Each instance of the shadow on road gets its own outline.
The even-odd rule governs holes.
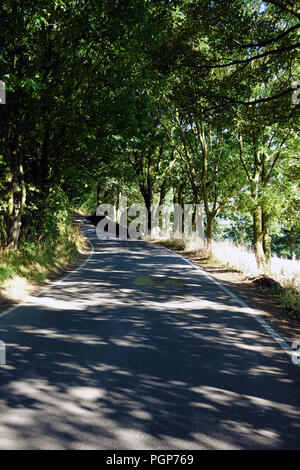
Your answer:
[[[5,318],[0,319],[0,338],[7,343],[7,365],[0,367],[0,448],[62,448],[142,449],[243,448],[299,448],[299,373],[270,337],[235,302],[203,276],[161,248],[141,242],[110,241],[96,242],[94,256],[85,267]],[[145,279],[143,284],[136,279]]]

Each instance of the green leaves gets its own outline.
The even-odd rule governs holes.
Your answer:
[[[178,0],[170,2],[159,2],[152,0],[87,2],[80,0],[27,0],[21,3],[2,0],[0,33],[3,40],[0,51],[0,71],[7,88],[7,104],[0,107],[0,174],[0,216],[9,224],[7,209],[15,180],[21,189],[24,176],[26,191],[26,209],[22,217],[24,232],[36,220],[36,232],[42,230],[42,213],[57,212],[49,198],[53,189],[61,191],[71,201],[95,200],[96,186],[101,183],[102,196],[107,195],[105,187],[113,188],[113,199],[124,187],[127,194],[141,199],[141,185],[148,186],[155,196],[171,188],[189,202],[198,198],[207,200],[208,213],[219,209],[227,214],[236,202],[241,215],[248,215],[259,202],[274,221],[289,217],[283,206],[296,207],[298,189],[294,189],[298,176],[296,165],[287,163],[294,161],[298,145],[295,137],[300,110],[291,104],[291,84],[297,78],[297,20],[290,10],[281,11],[271,2],[207,0]],[[253,202],[250,182],[244,167],[253,176],[256,168],[259,176],[257,201]],[[207,144],[207,173],[203,178],[203,141]],[[241,163],[237,134],[242,135],[245,166]],[[66,202],[57,194],[55,206],[65,208]],[[253,139],[257,135],[258,163],[254,156]],[[16,209],[19,202],[20,188],[15,194]],[[289,226],[297,219],[293,208]],[[276,153],[282,143],[280,159],[276,160]],[[202,143],[196,123],[202,126]],[[230,195],[237,189],[234,201]],[[23,176],[19,171],[20,165],[24,168]],[[268,172],[271,178],[264,185]]]

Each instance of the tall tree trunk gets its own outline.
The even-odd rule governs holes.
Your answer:
[[[266,261],[264,249],[264,237],[262,225],[262,208],[258,205],[254,208],[253,217],[253,225],[254,247],[254,251],[258,269],[264,271],[265,271],[266,267]]]
[[[163,205],[165,203],[165,199],[168,189],[168,180],[169,179],[165,178],[162,183],[160,190],[160,194],[159,205]]]
[[[152,208],[152,195],[148,193],[145,199],[145,203],[147,211],[148,221],[148,233],[150,237],[151,235],[151,230],[152,226],[151,226]]]
[[[153,194],[152,187],[150,186],[140,185],[140,190],[144,200],[147,211],[147,215],[148,221],[147,220],[148,226],[148,235],[151,236],[151,218],[152,210],[153,198]]]
[[[296,252],[297,238],[296,233],[293,227],[290,229],[289,238],[288,236],[289,242],[289,243],[291,259],[294,261],[296,260]]]
[[[168,178],[164,178],[164,179],[161,186],[160,191],[159,206],[161,206],[165,204],[165,200],[168,189]],[[163,224],[163,217],[161,212],[159,215],[159,226],[162,230],[164,229]]]
[[[263,210],[262,211],[262,220],[263,242],[263,247],[265,258],[265,269],[268,273],[270,271],[271,263],[271,237],[269,228],[270,220],[270,215],[268,214]]]
[[[13,178],[10,197],[9,202],[8,212],[10,221],[8,235],[7,239],[8,243],[8,248],[16,248],[19,239],[21,226],[21,219],[25,205],[26,201],[26,187],[24,177],[24,173],[22,161],[14,165],[13,174]]]
[[[192,230],[193,232],[196,228],[196,223],[197,209],[197,205],[195,204],[193,209],[192,218]]]
[[[212,236],[214,223],[215,217],[214,215],[210,213],[211,214],[206,214],[206,237],[207,235],[206,241],[207,247],[210,252],[211,250],[212,240]]]
[[[96,196],[97,202],[96,200],[97,206],[98,207],[100,203],[100,196],[101,188],[101,184],[102,183],[98,182],[96,188]]]

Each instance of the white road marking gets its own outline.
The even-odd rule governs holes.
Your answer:
[[[212,282],[232,298],[241,306],[246,310],[244,311],[254,317],[257,321],[265,330],[280,346],[291,358],[294,352],[285,340],[264,320],[260,314],[250,307],[241,299],[226,287],[198,266],[181,255],[165,247],[160,247],[180,258],[195,269],[199,271]],[[94,253],[94,246],[91,240],[87,238],[91,247],[91,252],[86,260],[79,266],[65,275],[57,281],[43,289],[35,296],[38,297],[53,287],[58,285],[70,277],[73,273],[81,270],[91,259]],[[5,311],[0,314],[0,319],[21,307],[26,306],[30,295],[28,295],[23,302]],[[298,363],[294,365],[300,366]]]
[[[236,295],[229,289],[222,284],[217,280],[211,276],[205,271],[195,264],[186,258],[179,254],[165,247],[161,247],[180,258],[190,265],[195,269],[199,271],[206,277],[237,302],[241,306],[246,310],[244,311],[254,317],[257,321],[265,330],[280,346],[291,358],[294,352],[285,340],[264,320],[260,314],[253,309],[248,306],[245,302]],[[294,364],[297,365],[300,367],[300,364]]]

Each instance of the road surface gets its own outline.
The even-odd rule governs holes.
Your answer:
[[[94,253],[85,265],[27,302],[0,318],[0,339],[7,344],[7,364],[0,367],[0,449],[281,449],[300,448],[300,369],[251,315],[247,314],[239,304],[204,275],[180,258],[161,247],[138,241],[97,240],[94,227],[85,228],[94,245]]]

